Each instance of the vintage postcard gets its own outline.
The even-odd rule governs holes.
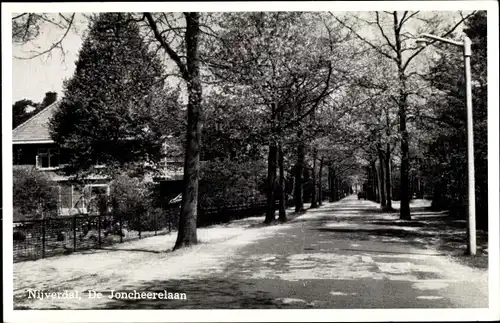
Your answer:
[[[306,2],[2,3],[2,90],[4,305],[6,322],[297,321],[426,321],[499,319],[498,116],[498,4],[492,1],[398,2]]]

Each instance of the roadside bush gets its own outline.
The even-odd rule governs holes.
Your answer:
[[[17,241],[19,242],[24,241],[26,240],[26,236],[25,233],[24,233],[20,231],[14,231],[13,234],[13,241]]]
[[[126,222],[129,230],[139,230],[139,220],[145,216],[150,205],[149,192],[147,184],[136,178],[133,178],[126,175],[120,175],[111,182],[109,198],[112,210],[115,216],[120,217]]]
[[[140,217],[141,229],[143,231],[153,231],[162,227],[168,227],[168,218],[166,212],[160,208],[151,208],[144,214]],[[179,212],[175,212],[173,215],[177,217],[179,216]],[[172,217],[171,221],[174,222],[174,220]]]
[[[30,168],[17,168],[13,169],[13,217],[14,221],[21,220],[35,219],[46,218],[57,216],[58,200],[58,188],[45,173],[38,171],[31,166]]]
[[[231,204],[251,203],[253,201],[258,201],[265,198],[265,194],[262,189],[266,176],[266,167],[265,163],[254,161],[241,163],[225,160],[208,161],[202,165],[200,186],[199,191],[199,206],[203,209],[214,207],[222,207]]]
[[[155,189],[154,185],[144,182],[137,178],[130,177],[126,175],[119,175],[111,184],[109,200],[113,215],[114,222],[121,218],[124,220],[123,228],[129,230],[153,231],[168,226],[168,219],[167,214],[170,214],[171,227],[175,228],[178,221],[179,212],[176,210],[163,210],[160,203],[158,193]]]

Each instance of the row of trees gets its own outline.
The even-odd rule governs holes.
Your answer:
[[[467,148],[464,65],[461,51],[447,45],[434,44],[438,49],[426,62],[430,69],[415,69],[409,73],[415,79],[406,83],[414,89],[410,91],[406,117],[409,141],[408,174],[404,172],[404,149],[395,146],[403,137],[397,126],[401,127],[401,112],[397,105],[396,97],[378,97],[371,105],[372,118],[360,118],[364,129],[372,134],[364,148],[368,160],[366,186],[372,199],[381,203],[382,208],[391,209],[391,196],[404,202],[404,197],[432,198],[432,207],[437,210],[449,209],[454,215],[463,216],[467,210]],[[479,11],[465,17],[463,31],[471,38],[473,45],[472,65],[474,121],[475,168],[478,224],[485,229],[487,223],[487,77],[486,73],[487,55],[487,43],[486,12]],[[372,94],[379,89],[383,89],[385,94],[397,85],[379,82],[389,79],[388,68],[388,59],[384,60],[382,53],[376,69],[371,71],[374,78],[361,84],[365,90]],[[394,172],[395,168],[400,170],[399,174]],[[399,126],[393,121],[399,121]]]
[[[348,14],[320,12],[170,13],[99,14],[90,19],[90,30],[82,47],[74,76],[66,82],[63,105],[51,124],[52,136],[59,144],[76,152],[67,170],[74,173],[90,169],[98,160],[117,167],[111,169],[130,169],[132,165],[153,165],[170,152],[161,149],[165,140],[184,142],[184,186],[176,248],[197,243],[196,220],[199,200],[200,158],[225,166],[221,173],[218,191],[244,187],[241,191],[259,192],[259,183],[251,184],[251,176],[239,169],[266,162],[265,191],[268,204],[265,223],[275,221],[275,201],[279,200],[278,219],[286,222],[285,203],[292,194],[296,212],[303,211],[305,198],[311,201],[311,208],[318,207],[324,197],[323,190],[328,186],[330,200],[336,200],[350,192],[353,183],[364,174],[363,168],[368,165],[377,178],[377,193],[384,208],[390,210],[393,192],[394,164],[400,169],[398,191],[401,202],[401,218],[409,220],[410,176],[414,160],[425,160],[417,155],[426,150],[417,136],[423,133],[422,121],[439,117],[433,99],[444,105],[445,101],[429,91],[432,73],[416,63],[431,61],[435,67],[446,62],[436,62],[413,43],[416,34],[426,32],[449,36],[472,17],[477,20],[480,13],[456,14],[457,19],[450,24],[449,15],[414,12],[381,12]],[[307,175],[311,184],[306,197],[303,190]],[[163,57],[176,64],[163,64]],[[132,147],[124,150],[123,142]]]

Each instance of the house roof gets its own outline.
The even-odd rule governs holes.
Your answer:
[[[46,143],[54,143],[50,136],[48,127],[50,118],[51,118],[59,106],[61,101],[56,101],[42,110],[26,121],[14,129],[12,133],[12,140],[14,144]]]

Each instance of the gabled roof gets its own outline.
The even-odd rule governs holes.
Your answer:
[[[48,126],[49,128],[49,121],[59,106],[61,101],[56,101],[42,110],[32,117],[14,129],[12,133],[12,140],[14,144],[44,143],[54,143],[50,136]]]

